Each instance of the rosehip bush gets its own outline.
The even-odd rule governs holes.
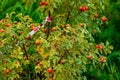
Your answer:
[[[87,72],[86,65],[91,64],[90,69],[92,70],[96,68],[98,68],[103,69],[106,64],[107,56],[107,55],[111,53],[112,48],[114,47],[110,46],[109,42],[103,43],[104,42],[95,43],[95,39],[91,36],[96,34],[92,31],[96,29],[96,31],[100,32],[100,28],[101,24],[106,24],[108,20],[101,21],[101,18],[103,18],[102,11],[102,7],[105,5],[102,5],[96,2],[86,1],[79,1],[68,0],[70,1],[62,0],[53,1],[55,0],[44,1],[44,0],[40,2],[40,7],[37,9],[40,9],[41,13],[41,20],[44,20],[47,16],[47,22],[42,25],[39,23],[34,22],[29,16],[25,16],[21,14],[17,14],[14,12],[10,14],[7,14],[6,18],[1,20],[0,23],[0,79],[4,80],[8,79],[9,80],[19,79],[22,80],[26,79],[27,80],[79,80],[86,79],[86,76],[82,73]],[[18,21],[12,21],[12,15],[15,14]],[[30,35],[28,34],[32,31],[36,31],[34,35]],[[41,26],[39,30],[37,31],[37,26]],[[94,6],[95,2],[96,3],[100,6]],[[99,16],[95,16],[95,15],[99,13]],[[81,7],[86,9],[81,9]],[[99,1],[98,1],[98,2],[103,3]]]

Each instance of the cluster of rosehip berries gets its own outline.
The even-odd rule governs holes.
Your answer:
[[[103,50],[103,46],[100,44],[99,44],[94,47],[98,48],[96,49]]]
[[[108,19],[109,18],[103,17],[101,18],[102,22],[106,22]]]
[[[43,0],[42,1],[41,3],[40,1],[40,6],[44,6],[43,5],[47,6],[48,4],[49,3]]]
[[[79,11],[83,12],[89,10],[89,7],[87,6],[80,6],[79,9]]]

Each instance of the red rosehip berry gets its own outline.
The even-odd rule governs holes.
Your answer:
[[[0,22],[2,23],[6,22],[5,21],[3,18]]]
[[[85,6],[85,10],[89,10],[89,7],[87,6]]]
[[[10,27],[11,25],[12,24],[8,23],[7,22],[6,27]]]
[[[36,45],[40,45],[40,40],[36,40],[35,43]]]
[[[99,14],[95,14],[95,18],[98,18],[99,16]]]
[[[65,60],[61,60],[61,63],[64,64],[65,62]]]
[[[0,32],[2,33],[6,30],[3,29],[1,29]]]
[[[44,29],[43,32],[46,33],[47,31],[47,29]]]
[[[99,48],[99,45],[94,46],[97,48]]]
[[[53,80],[53,78],[48,79],[51,80]]]
[[[15,36],[14,34],[11,35],[13,39]]]
[[[14,80],[17,80],[17,78],[14,78]]]
[[[52,73],[52,71],[53,71],[51,67],[50,68],[49,67],[47,71],[49,72],[47,73]]]
[[[26,47],[30,46],[29,45],[28,41],[26,44]]]
[[[99,45],[99,49],[102,50],[103,48],[103,46],[101,45]]]
[[[89,55],[86,57],[90,60],[93,58],[91,57],[93,56]]]
[[[22,35],[22,31],[20,31],[20,35]]]
[[[106,57],[101,57],[100,59],[100,63],[104,63],[106,61]]]
[[[27,36],[27,39],[30,40],[32,38],[29,36]]]
[[[6,74],[7,76],[10,72],[10,70],[8,69],[6,69]]]
[[[31,31],[34,30],[35,27],[32,26],[30,29]]]
[[[93,32],[95,35],[97,31],[95,30],[93,30]]]

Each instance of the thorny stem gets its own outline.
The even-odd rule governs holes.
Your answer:
[[[66,23],[67,23],[70,17],[70,12],[69,10],[67,14]],[[66,32],[64,30],[63,33],[64,37],[66,34]],[[65,26],[66,26],[66,25],[65,24]]]
[[[48,22],[47,29],[47,39],[49,37],[50,31],[50,22]],[[51,17],[50,11],[48,11],[48,17]]]
[[[28,59],[28,54],[26,48],[25,49],[25,44],[23,44],[23,49],[25,53],[26,58],[28,61],[29,57]],[[30,66],[28,63],[28,67],[29,79],[29,80],[33,79],[31,77],[31,73]]]

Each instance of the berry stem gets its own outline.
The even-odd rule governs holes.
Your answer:
[[[8,74],[6,77],[6,80],[8,80]]]

